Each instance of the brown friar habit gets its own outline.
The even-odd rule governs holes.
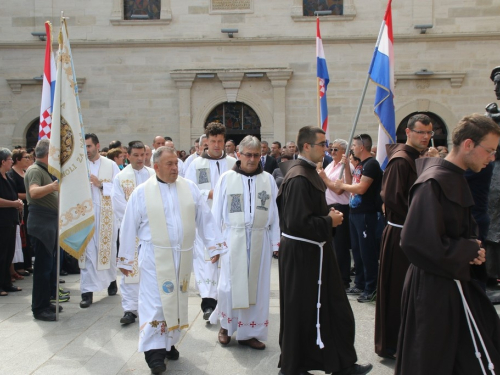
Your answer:
[[[396,351],[400,322],[400,314],[401,296],[407,270],[409,266],[409,262],[400,247],[401,228],[387,224],[382,236],[377,292],[375,320],[375,352],[381,356],[393,355]],[[386,146],[387,154],[389,161],[383,175],[382,183],[381,196],[384,203],[386,220],[397,225],[403,225],[408,211],[408,198],[410,189],[417,178],[415,160],[419,158],[420,154],[418,150],[406,144],[391,144]]]
[[[471,208],[474,202],[461,168],[441,158],[424,158],[416,161],[418,178],[410,192],[410,207],[401,236],[401,246],[411,263],[407,273],[402,298],[402,319],[397,350],[396,375],[478,375],[482,373],[473,345],[459,291],[454,279],[460,281],[468,304],[477,324],[495,368],[500,370],[500,320],[493,306],[477,282],[471,279],[471,266],[469,262],[478,256],[479,247],[475,239],[476,225],[471,215]],[[485,368],[488,369],[484,352],[476,338]]]
[[[322,350],[316,344],[317,333],[316,329],[318,285],[320,257],[320,250],[317,245],[291,239],[282,236],[280,242],[279,271],[280,299],[280,325],[279,342],[281,349],[281,354],[279,366],[285,375],[297,375],[300,371],[321,370],[327,373],[336,372],[352,366],[357,360],[356,353],[354,348],[355,326],[353,313],[347,298],[333,248],[333,232],[325,195],[326,186],[317,173],[315,167],[300,159],[279,164],[285,177],[278,193],[278,206],[282,233],[318,242],[325,242],[322,275],[320,320],[322,340],[325,346]]]

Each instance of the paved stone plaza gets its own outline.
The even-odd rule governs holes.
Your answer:
[[[94,294],[94,304],[88,309],[80,309],[79,275],[65,276],[64,288],[71,290],[72,297],[68,303],[61,304],[64,308],[58,322],[43,322],[34,320],[30,309],[32,277],[14,283],[24,289],[19,293],[12,293],[0,299],[0,374],[16,375],[97,374],[150,374],[143,353],[137,353],[138,323],[124,327],[118,322],[123,314],[119,295],[110,297],[104,292]],[[167,374],[184,375],[199,375],[204,374],[217,375],[268,374],[277,375],[278,369],[279,347],[278,342],[279,316],[278,267],[277,260],[273,260],[271,283],[270,327],[266,350],[258,351],[238,345],[234,337],[228,347],[221,347],[217,340],[218,326],[207,325],[200,312],[200,299],[194,287],[194,278],[191,279],[189,319],[191,323],[190,329],[185,331],[178,346],[181,359],[167,363]],[[394,362],[380,359],[373,353],[374,303],[360,304],[352,297],[351,303],[356,319],[356,345],[359,361],[373,363],[374,369],[370,374],[383,375],[393,374]],[[312,372],[319,375],[324,372]]]

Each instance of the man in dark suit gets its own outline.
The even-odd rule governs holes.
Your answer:
[[[261,164],[264,170],[265,171],[271,174],[272,174],[275,169],[279,167],[276,161],[273,157],[269,155],[270,151],[269,146],[267,141],[262,141],[261,144]]]

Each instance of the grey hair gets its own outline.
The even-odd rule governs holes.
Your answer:
[[[345,150],[347,150],[348,144],[346,140],[342,139],[336,139],[331,143],[333,144],[337,144],[342,148]]]
[[[297,144],[293,141],[289,141],[286,143],[286,147],[287,146],[291,144],[295,145]]]
[[[177,154],[175,149],[171,147],[166,146],[162,146],[157,149],[156,150],[153,155],[153,163],[156,164],[158,163],[163,153],[169,153],[175,155],[177,158]]]
[[[39,140],[35,148],[35,157],[41,159],[39,158],[43,158],[48,155],[50,143],[50,140],[48,139],[41,139],[43,140]]]
[[[260,149],[261,147],[261,143],[257,137],[249,135],[245,136],[239,145],[239,152],[242,152],[245,147],[253,149]]]
[[[267,141],[261,141],[261,144],[264,144],[269,145]]]
[[[7,148],[0,148],[0,162],[2,161],[6,161],[12,154],[10,150]]]
[[[199,139],[199,143],[201,144],[203,139],[207,138],[207,135],[206,134],[202,134]]]

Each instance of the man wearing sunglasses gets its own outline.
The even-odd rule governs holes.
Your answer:
[[[371,156],[372,138],[367,134],[361,134],[354,137],[351,148],[355,156],[361,160],[361,173],[353,178],[352,184],[348,184],[339,179],[335,181],[334,188],[351,192],[350,203],[350,224],[351,242],[356,272],[354,286],[345,291],[350,295],[359,295],[357,301],[362,303],[371,301],[375,298],[378,273],[379,245],[376,234],[378,217],[377,213],[381,208],[380,190],[382,175],[379,163]]]
[[[382,235],[379,276],[378,280],[375,321],[375,352],[381,357],[395,359],[396,349],[399,331],[401,310],[401,295],[406,274],[409,264],[408,260],[399,245],[401,232],[408,212],[408,198],[410,189],[417,177],[415,161],[427,148],[433,133],[431,120],[426,114],[418,114],[411,117],[407,124],[406,132],[407,140],[406,144],[399,143],[386,145],[388,163],[383,175],[381,192],[387,224]]]
[[[280,329],[279,340],[281,351],[279,366],[281,375],[307,375],[309,370],[320,370],[329,374],[358,375],[366,374],[372,369],[372,365],[358,365],[356,351],[354,347],[355,329],[354,316],[343,286],[333,248],[333,228],[342,224],[342,213],[328,207],[325,196],[326,187],[316,170],[316,165],[323,160],[326,143],[325,133],[320,127],[307,126],[300,129],[297,139],[299,154],[298,160],[281,163],[280,167],[286,176],[279,190],[278,204],[282,234],[280,245],[279,268],[280,300]]]

